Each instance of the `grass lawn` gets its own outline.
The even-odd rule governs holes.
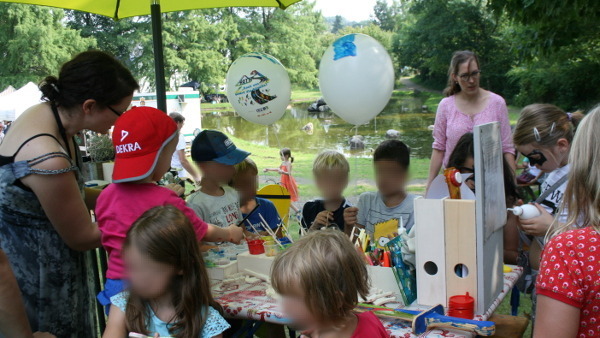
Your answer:
[[[301,101],[312,101],[317,99],[321,97],[322,95],[319,89],[308,89],[299,88],[295,89],[292,89],[292,94],[291,98],[292,102]]]

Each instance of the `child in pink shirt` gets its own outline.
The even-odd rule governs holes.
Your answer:
[[[134,107],[117,120],[113,133],[113,142],[116,153],[112,184],[103,191],[98,198],[95,211],[99,228],[102,234],[101,241],[108,254],[107,282],[103,291],[98,294],[98,301],[109,309],[110,298],[124,290],[125,271],[121,251],[127,232],[133,223],[146,211],[157,206],[172,205],[178,208],[190,219],[198,240],[221,241],[229,241],[239,243],[243,235],[241,228],[234,226],[219,228],[206,223],[196,215],[194,211],[188,207],[183,199],[172,190],[155,184],[170,168],[170,161],[178,140],[178,131],[175,122],[160,110],[150,107]]]

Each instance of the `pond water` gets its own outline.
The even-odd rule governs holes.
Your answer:
[[[426,97],[412,95],[394,95],[382,113],[367,124],[359,126],[357,130],[331,112],[309,112],[308,107],[313,102],[297,102],[292,104],[281,119],[269,127],[249,122],[242,118],[233,111],[202,108],[203,113],[202,122],[203,128],[221,130],[244,140],[258,144],[278,148],[287,147],[297,151],[316,153],[325,149],[333,149],[348,155],[361,156],[372,156],[372,149],[376,148],[378,144],[386,139],[386,131],[393,129],[400,132],[399,139],[405,143],[411,148],[412,156],[422,158],[429,158],[431,154],[432,132],[428,127],[434,124],[435,113],[423,107]],[[350,150],[349,139],[356,134],[364,137],[365,150]],[[302,129],[312,122],[312,132]]]

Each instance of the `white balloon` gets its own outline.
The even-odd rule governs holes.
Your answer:
[[[337,115],[349,123],[356,125],[365,124],[380,113],[386,106],[392,94],[394,87],[394,70],[391,58],[383,46],[376,40],[369,36],[362,34],[349,34],[338,39],[330,46],[326,50],[321,60],[319,70],[319,79],[320,89],[327,104]]]
[[[228,99],[238,114],[248,121],[264,125],[269,125],[280,119],[284,114],[291,98],[291,84],[287,71],[277,59],[267,54],[254,52],[243,55],[233,62],[227,73],[226,79]]]

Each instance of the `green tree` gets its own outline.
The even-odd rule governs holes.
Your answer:
[[[541,1],[501,0],[490,0],[489,6],[497,16],[505,16],[511,19],[510,26],[511,33],[509,37],[518,53],[518,66],[509,72],[509,78],[518,92],[515,98],[517,104],[523,105],[535,102],[548,102],[556,104],[567,110],[586,109],[596,104],[600,98],[600,80],[595,75],[600,69],[600,27],[597,23],[600,18],[600,2],[593,0],[569,1],[547,0]]]
[[[165,47],[165,59],[169,77],[173,82],[175,86],[179,85],[190,80],[195,80],[206,86],[222,83],[229,65],[231,52],[228,41],[237,38],[239,34],[235,21],[226,9],[209,9],[172,13],[167,14],[163,23],[163,36]]]
[[[387,31],[395,31],[398,27],[399,21],[404,15],[405,7],[408,3],[402,3],[397,0],[393,0],[391,4],[388,4],[388,1],[384,0],[377,0],[373,10],[374,12],[374,18],[373,22],[384,30]]]
[[[126,65],[126,67],[131,70],[135,77],[139,79],[150,78],[154,77],[153,58],[152,49],[149,53],[141,51],[147,51],[146,45],[151,46],[151,24],[148,17],[144,17],[128,18],[117,21],[107,17],[79,11],[66,10],[66,22],[68,27],[78,30],[82,37],[88,37],[96,40],[98,49],[110,53]]]
[[[442,88],[446,83],[448,67],[453,52],[459,50],[471,50],[478,53],[484,74],[482,85],[489,89],[503,94],[508,89],[505,74],[510,69],[512,57],[511,48],[501,34],[502,23],[495,19],[480,4],[469,1],[420,0],[414,1],[409,13],[414,23],[406,26],[395,35],[392,48],[397,59],[402,66],[407,66],[417,69],[421,80],[435,87]]]
[[[338,16],[335,16],[334,22],[332,26],[331,32],[335,34],[343,28],[343,19],[340,15],[336,15]]]
[[[0,46],[4,46],[0,52],[3,62],[0,72],[0,89],[10,85],[17,87],[21,86],[30,81],[38,82],[47,75],[57,74],[61,64],[67,61],[77,53],[95,47],[95,39],[81,37],[79,31],[63,26],[64,10],[50,9],[45,7],[4,3],[0,3],[0,15],[3,19],[3,23],[0,27]]]
[[[516,22],[531,28],[528,32],[530,39],[536,41],[536,47],[543,51],[554,50],[563,46],[567,46],[584,41],[599,39],[600,27],[598,23],[600,16],[600,2],[596,0],[580,0],[576,1],[552,0],[537,1],[509,0],[489,0],[489,7],[494,10],[497,16],[506,15]]]
[[[290,7],[284,11],[279,9],[255,8],[242,9],[237,19],[244,22],[239,24],[240,39],[248,43],[244,45],[254,51],[263,52],[273,55],[286,67],[293,85],[302,87],[313,88],[317,86],[318,63],[324,51],[320,38],[328,29],[320,12],[316,11],[314,1],[302,1]]]

